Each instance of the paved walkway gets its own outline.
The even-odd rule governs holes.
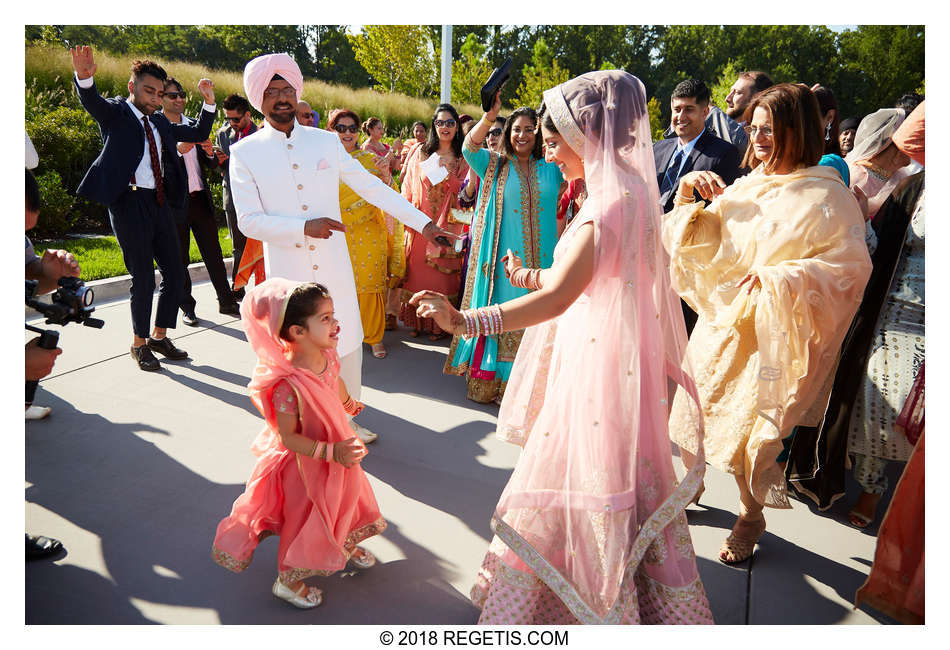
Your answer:
[[[407,337],[404,330],[385,334],[390,356],[380,361],[365,353],[362,424],[381,435],[364,464],[390,528],[366,543],[382,563],[360,574],[314,580],[325,592],[325,605],[308,612],[295,610],[268,594],[276,569],[276,539],[264,540],[248,570],[237,576],[212,563],[209,552],[216,525],[241,491],[255,460],[247,448],[263,424],[245,391],[255,359],[237,320],[218,315],[212,289],[208,283],[195,285],[199,317],[211,316],[198,329],[181,326],[170,332],[177,345],[193,355],[188,361],[165,363],[162,373],[141,373],[129,358],[130,316],[126,300],[98,305],[95,315],[107,321],[102,331],[71,324],[60,330],[62,353],[52,375],[42,382],[35,403],[53,407],[51,417],[26,425],[26,530],[62,539],[68,552],[56,560],[26,564],[26,622],[66,624],[277,624],[284,623],[471,624],[479,614],[466,597],[490,539],[489,520],[494,505],[516,461],[519,449],[494,439],[495,407],[467,402],[463,379],[440,374],[447,345]],[[689,517],[699,568],[718,624],[843,623],[891,622],[872,610],[853,610],[852,597],[867,575],[874,554],[876,526],[864,533],[846,525],[844,503],[822,514],[795,500],[793,510],[767,512],[769,528],[754,559],[732,568],[716,561],[717,551],[733,522],[737,496],[732,478],[710,468],[702,507],[690,507]]]

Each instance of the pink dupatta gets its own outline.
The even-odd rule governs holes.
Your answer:
[[[271,397],[278,383],[285,379],[295,390],[300,417],[300,433],[312,439],[337,443],[353,436],[338,394],[339,359],[334,351],[328,351],[328,368],[323,379],[311,371],[293,366],[286,357],[286,343],[278,336],[290,295],[299,284],[282,278],[271,278],[249,291],[241,306],[242,322],[248,339],[258,358],[249,387],[251,399],[263,416],[267,424],[250,447],[259,459],[244,494],[235,502],[231,515],[220,522],[214,543],[215,559],[236,571],[246,568],[262,533],[280,533],[279,506],[273,504],[292,495],[276,494],[264,487],[273,484],[269,479],[289,455],[293,456],[311,506],[307,520],[288,548],[282,564],[326,575],[342,569],[358,543],[365,538],[382,532],[386,527],[367,478],[359,464],[347,469],[338,464],[294,453],[284,447],[277,432],[276,415]],[[228,565],[218,558],[230,555]]]

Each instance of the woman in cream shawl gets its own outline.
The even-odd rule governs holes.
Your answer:
[[[712,172],[693,172],[682,177],[675,208],[664,217],[663,240],[670,255],[673,287],[700,316],[686,350],[695,375],[706,426],[705,453],[710,464],[735,476],[740,495],[739,519],[720,551],[720,560],[730,564],[748,559],[765,528],[763,506],[789,508],[783,472],[776,460],[783,448],[782,441],[797,423],[810,424],[822,414],[806,412],[816,401],[833,367],[841,341],[860,301],[871,269],[861,211],[836,170],[817,165],[822,153],[822,130],[817,100],[805,85],[781,84],[760,93],[744,114],[751,143],[743,164],[754,170],[728,187]],[[680,446],[685,466],[692,467],[697,446],[687,396],[680,391],[675,397],[670,422],[671,438]],[[705,198],[717,197],[708,207],[692,202],[694,187]]]

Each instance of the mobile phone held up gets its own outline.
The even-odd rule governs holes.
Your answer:
[[[486,112],[490,111],[494,102],[494,98],[497,93],[511,77],[510,71],[513,60],[509,57],[500,66],[494,69],[489,78],[482,87],[480,93],[482,109]]]

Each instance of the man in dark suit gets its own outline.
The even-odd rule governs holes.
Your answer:
[[[709,114],[710,90],[701,80],[689,79],[678,84],[673,91],[671,101],[672,114],[671,125],[676,137],[658,141],[653,147],[660,197],[659,201],[665,213],[670,211],[682,177],[691,172],[710,171],[717,173],[728,186],[739,176],[740,157],[737,148],[730,143],[717,137],[705,128],[705,120]],[[687,332],[691,333],[698,317],[683,301],[682,305]],[[694,190],[695,200],[702,200],[701,196]]]
[[[187,181],[179,164],[167,164],[177,158],[176,142],[201,142],[209,137],[215,114],[213,83],[203,78],[197,86],[205,101],[198,125],[172,124],[156,110],[160,107],[167,73],[152,61],[134,61],[128,88],[130,97],[104,99],[97,91],[93,79],[96,67],[90,46],[81,46],[70,49],[75,73],[74,83],[83,106],[98,123],[104,147],[77,188],[78,195],[107,206],[112,227],[122,251],[125,264],[132,277],[130,304],[133,324],[131,355],[141,370],[160,371],[161,365],[151,351],[156,351],[170,359],[182,359],[189,356],[166,338],[166,329],[175,327],[184,284],[179,244],[171,210],[183,208],[187,191]],[[153,259],[162,274],[154,328],[149,336],[154,288]]]
[[[183,169],[183,173],[187,180],[188,190],[185,209],[173,210],[178,234],[184,272],[184,289],[181,305],[183,323],[190,326],[197,326],[199,321],[195,313],[196,301],[192,294],[191,278],[188,271],[190,238],[192,232],[218,299],[220,313],[240,318],[239,307],[233,297],[222,255],[214,213],[214,206],[204,170],[217,168],[219,164],[209,139],[199,144],[184,142],[177,144],[178,155],[176,161]],[[173,124],[188,124],[194,126],[197,122],[183,114],[186,96],[179,81],[170,77],[165,81],[162,114]]]
[[[672,115],[671,124],[676,137],[661,140],[654,144],[654,156],[660,193],[660,203],[665,212],[671,211],[680,178],[689,172],[705,170],[714,171],[729,185],[739,176],[740,154],[734,145],[717,137],[705,128],[705,120],[709,113],[710,91],[702,81],[691,79],[682,82],[675,87],[671,100]],[[702,199],[696,194],[697,201]]]
[[[216,152],[223,176],[222,197],[233,248],[232,287],[239,271],[241,258],[246,242],[246,236],[238,229],[237,217],[231,194],[228,162],[231,144],[256,132],[258,127],[250,120],[250,104],[246,98],[237,94],[231,94],[222,103],[226,117],[226,124],[216,133]],[[245,294],[242,287],[234,296],[239,299]]]

